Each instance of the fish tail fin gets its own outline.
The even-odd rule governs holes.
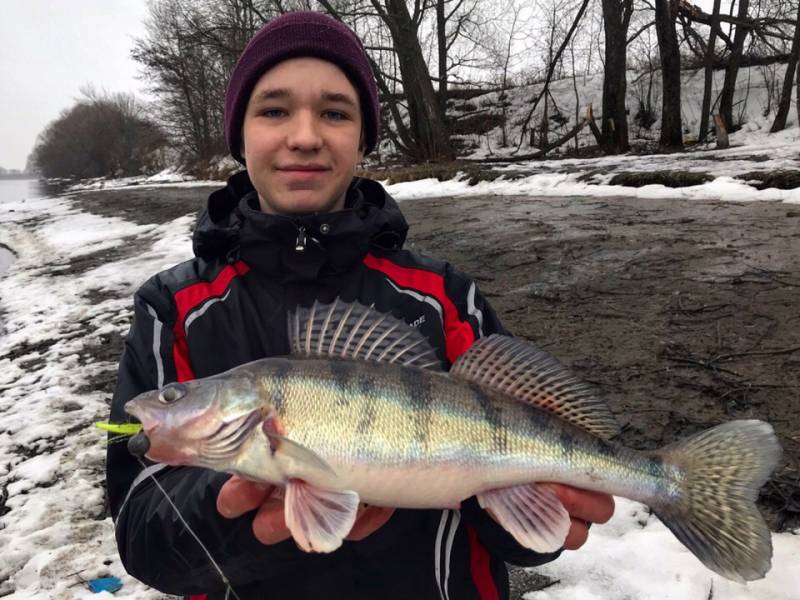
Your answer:
[[[741,582],[762,578],[770,568],[772,553],[771,534],[755,503],[759,490],[779,463],[782,452],[772,426],[756,419],[730,422],[692,436],[667,447],[656,453],[675,476],[672,501],[654,504],[653,509],[666,526],[710,569],[727,578]]]

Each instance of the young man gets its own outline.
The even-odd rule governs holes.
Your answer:
[[[356,166],[376,145],[380,121],[377,89],[364,49],[352,30],[319,13],[300,12],[273,19],[253,37],[233,71],[226,99],[226,138],[232,154],[247,170],[232,177],[225,188],[213,193],[194,233],[195,259],[152,277],[135,295],[135,319],[127,339],[112,407],[112,421],[126,421],[123,404],[137,394],[169,383],[212,375],[258,358],[289,353],[285,313],[296,306],[340,299],[370,305],[417,325],[449,365],[480,336],[505,330],[470,280],[447,264],[402,249],[408,227],[396,204],[376,182],[353,177]],[[284,525],[282,501],[271,498],[271,488],[200,468],[151,465],[144,471],[122,445],[111,445],[108,454],[108,487],[120,554],[129,573],[163,592],[225,598],[226,585],[149,476],[153,475],[176,503],[182,516],[208,547],[240,598],[311,598],[484,599],[508,597],[506,562],[533,566],[553,559],[556,555],[538,555],[518,545],[472,498],[456,510],[395,510],[390,507],[363,507],[345,544],[332,554],[308,554],[298,549]],[[565,548],[578,548],[586,539],[588,523],[608,520],[614,507],[610,497],[553,485],[574,521]]]

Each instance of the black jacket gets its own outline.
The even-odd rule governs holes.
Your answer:
[[[127,337],[111,412],[111,422],[128,421],[122,407],[131,397],[169,382],[208,376],[265,356],[287,354],[286,309],[339,298],[374,305],[420,328],[449,365],[480,336],[504,329],[470,280],[447,264],[402,249],[408,227],[398,207],[377,182],[354,178],[344,210],[296,218],[263,214],[245,172],[232,177],[225,188],[213,193],[193,235],[195,258],[152,277],[134,296],[134,321]],[[128,572],[161,591],[177,594],[207,594],[209,599],[224,597],[224,587],[216,571],[148,475],[153,473],[215,558],[241,598],[294,599],[310,598],[455,600],[508,598],[506,562],[531,566],[553,559],[523,549],[470,499],[459,510],[397,510],[387,524],[361,542],[346,541],[338,551],[325,555],[305,554],[290,540],[269,547],[258,542],[251,531],[252,513],[231,521],[217,515],[216,496],[227,475],[199,468],[151,465],[144,471],[122,444],[111,444],[108,452],[107,481],[120,556]]]

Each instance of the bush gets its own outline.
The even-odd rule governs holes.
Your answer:
[[[613,176],[609,183],[611,185],[620,185],[630,187],[642,187],[647,185],[658,184],[673,188],[687,187],[702,184],[713,180],[714,178],[706,173],[702,173],[682,171],[652,171],[648,172],[622,172]]]
[[[130,94],[100,94],[88,89],[72,108],[66,110],[39,135],[32,156],[33,164],[40,174],[47,178],[63,178],[78,179],[96,177],[120,177],[155,172],[163,168],[163,154],[166,144],[166,137],[159,127],[144,117],[142,108]]]
[[[775,188],[785,190],[790,190],[800,188],[800,171],[796,170],[781,170],[777,170],[758,172],[750,172],[735,176],[739,179],[750,181],[754,188],[761,190],[769,188]]]

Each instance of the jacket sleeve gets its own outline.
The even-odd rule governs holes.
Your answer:
[[[302,554],[291,540],[271,546],[260,544],[251,531],[252,513],[233,520],[222,518],[216,510],[217,493],[228,475],[193,467],[171,467],[146,461],[141,463],[127,451],[126,443],[111,443],[107,455],[107,487],[118,547],[123,564],[129,573],[146,584],[167,593],[184,594],[211,592],[224,587],[221,578],[198,543],[184,527],[175,511],[153,481],[155,479],[174,502],[184,519],[203,542],[234,587],[300,569]],[[175,378],[172,331],[168,325],[172,302],[159,293],[144,294],[141,289],[134,300],[134,321],[126,339],[111,409],[111,422],[126,422],[132,420],[124,411],[124,404],[139,393],[159,387]]]
[[[480,507],[476,498],[472,497],[462,504],[461,515],[465,523],[473,528],[481,544],[492,554],[507,562],[522,566],[535,566],[549,562],[559,556],[561,551],[545,554],[537,553],[522,546],[501,526]],[[471,279],[448,265],[445,280],[446,293],[458,309],[459,318],[470,323],[474,335],[473,340],[496,333],[511,335],[501,322],[488,302]]]

